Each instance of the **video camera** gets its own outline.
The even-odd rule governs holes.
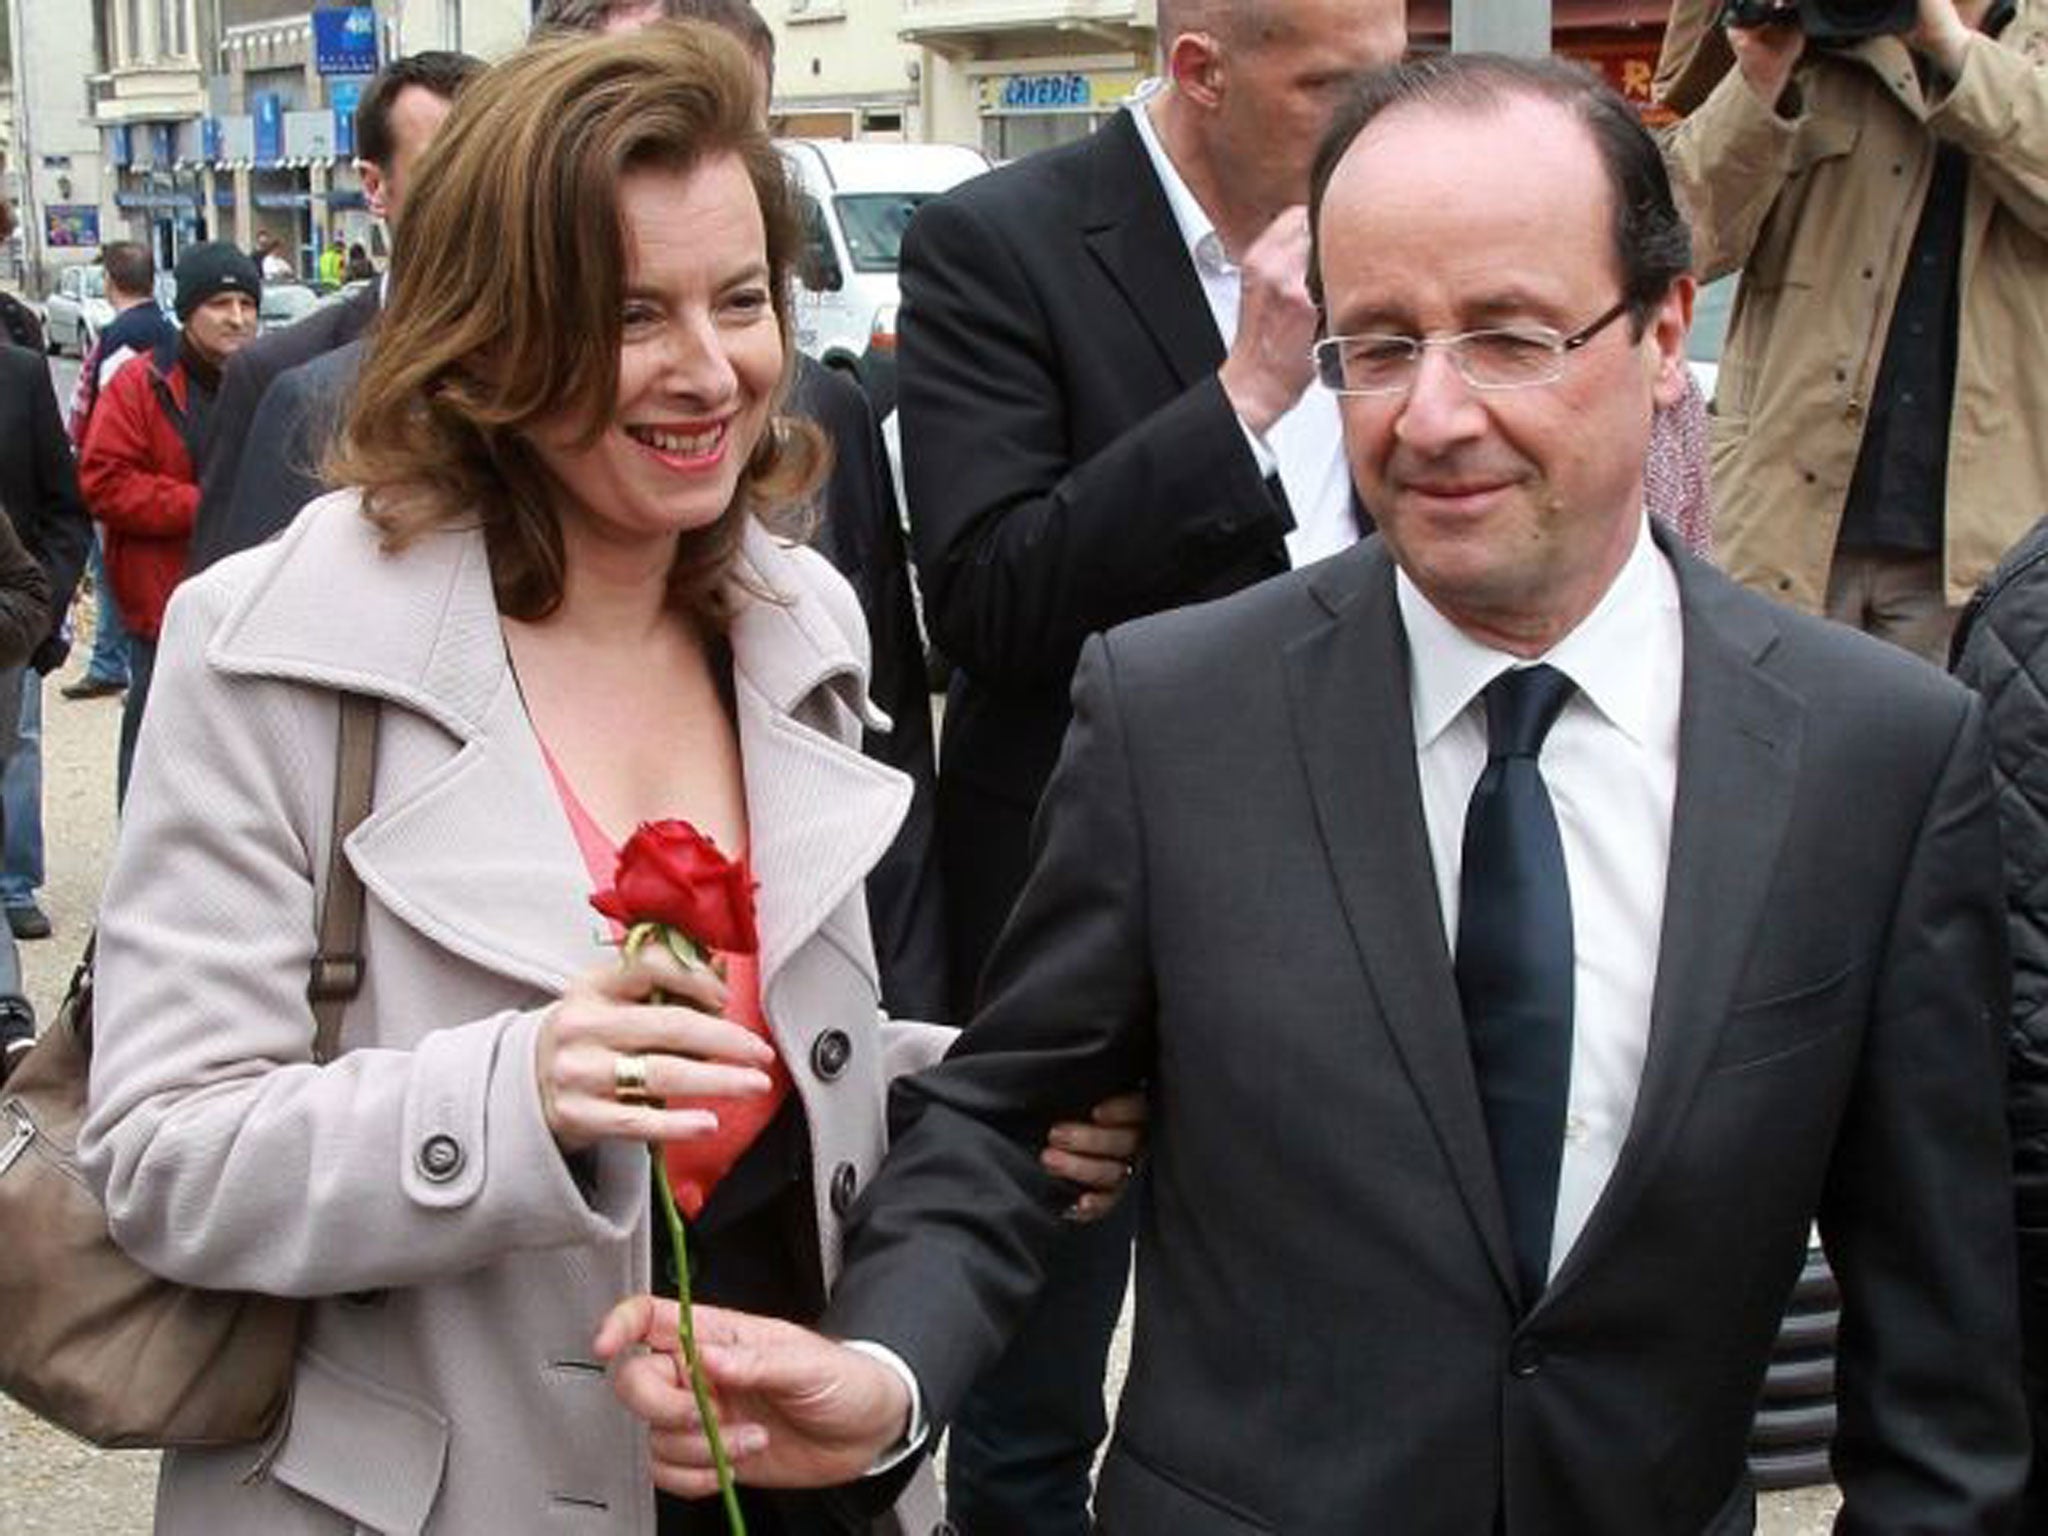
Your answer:
[[[1796,25],[1814,43],[1844,43],[1881,35],[1901,34],[1911,30],[1917,20],[1917,0],[1727,0],[1720,19],[1721,24],[1747,28],[1768,25]]]

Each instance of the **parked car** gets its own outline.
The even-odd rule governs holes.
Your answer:
[[[807,240],[795,299],[798,347],[829,366],[842,370],[868,389],[880,416],[893,407],[898,266],[902,237],[919,205],[991,167],[980,151],[952,145],[786,140],[778,143],[797,180]]]
[[[258,312],[260,327],[266,332],[288,326],[322,304],[322,297],[307,285],[293,281],[267,282],[263,287]]]
[[[45,330],[49,352],[60,354],[68,350],[83,358],[97,342],[98,335],[112,319],[115,312],[106,295],[106,270],[96,263],[67,266],[44,304]],[[168,317],[173,315],[175,284],[170,272],[158,271],[153,290],[158,303]]]

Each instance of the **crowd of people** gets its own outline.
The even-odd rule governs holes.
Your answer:
[[[541,0],[529,46],[494,64],[433,52],[391,62],[363,92],[355,139],[390,270],[292,328],[254,336],[267,254],[204,242],[180,254],[170,324],[141,246],[103,252],[115,306],[62,428],[41,358],[0,349],[0,664],[0,721],[28,725],[81,569],[94,562],[99,642],[65,697],[124,693],[119,842],[98,922],[91,1103],[77,1153],[123,1249],[180,1284],[306,1300],[291,1405],[264,1442],[170,1450],[156,1508],[163,1532],[723,1531],[717,1459],[678,1345],[677,1273],[644,1146],[684,1199],[698,1344],[749,1529],[770,1533],[1354,1532],[1728,1536],[1754,1527],[1748,1431],[1781,1316],[1817,1224],[1841,1289],[1833,1463],[1845,1530],[1993,1535],[2048,1527],[2048,788],[2048,505],[2032,341],[2048,320],[2048,3],[1920,0],[1910,30],[1821,46],[1794,21],[1679,0],[1658,77],[1680,120],[1659,135],[1592,73],[1558,61],[1409,53],[1401,0],[1160,0],[1161,78],[1085,140],[999,168],[924,206],[901,252],[901,508],[869,401],[792,345],[801,208],[769,131],[775,35],[746,0]],[[738,867],[749,933],[699,966],[592,911],[643,827],[677,820]],[[338,813],[337,721],[352,696],[379,716],[372,805],[343,848],[367,892],[359,969],[332,1059],[318,1057],[309,988]],[[1742,274],[1712,403],[1684,358],[1699,283]],[[1110,1335],[1135,1272],[1135,1335],[1114,1431],[1102,1397]],[[26,1049],[34,1024],[0,953],[0,1044]],[[935,734],[925,636],[952,676]],[[12,771],[0,898],[16,910]]]

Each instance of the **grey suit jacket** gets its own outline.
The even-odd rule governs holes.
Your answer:
[[[1135,1079],[1152,1084],[1151,1177],[1139,1234],[1134,1355],[1095,1507],[1113,1533],[1461,1536],[1696,1536],[1749,1530],[1746,1435],[1776,1326],[1817,1214],[1844,1289],[1836,1467],[1856,1532],[2004,1531],[2025,1469],[2001,1062],[2006,969],[1996,831],[1979,708],[1952,683],[1895,650],[1772,606],[1678,557],[1686,645],[1677,800],[1649,1050],[1634,1120],[1613,1179],[1550,1288],[1523,1316],[1425,839],[1392,563],[1378,540],[1220,603],[1139,622],[1090,643],[1075,683],[1075,722],[1042,812],[1034,872],[990,967],[985,1005],[944,1064],[899,1088],[893,1151],[854,1228],[828,1328],[895,1347],[944,1419],[1027,1303],[1059,1225],[1057,1196],[1031,1155],[1043,1124]]]
[[[647,1156],[637,1145],[606,1144],[578,1171],[552,1142],[539,1103],[532,1052],[543,1014],[573,974],[613,960],[582,861],[509,670],[480,534],[430,534],[392,557],[345,492],[309,507],[284,538],[183,585],[172,602],[101,929],[91,1108],[79,1149],[121,1243],[156,1271],[192,1284],[312,1297],[288,1423],[277,1443],[168,1457],[157,1531],[307,1536],[352,1530],[454,1533],[561,1529],[652,1536],[655,1509],[642,1436],[588,1355],[592,1327],[614,1301],[649,1284]],[[837,1274],[841,1209],[880,1159],[886,1074],[934,1048],[936,1031],[881,1024],[861,886],[909,798],[902,777],[860,755],[865,646],[852,596],[821,559],[749,529],[743,559],[751,578],[789,601],[746,601],[729,631],[760,923],[763,1004],[808,1127],[819,1273]],[[367,891],[364,988],[345,1013],[340,1057],[316,1067],[305,981],[333,792],[336,689],[384,701],[374,809],[346,846]]]

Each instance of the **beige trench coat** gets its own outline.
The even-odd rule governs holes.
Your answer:
[[[436,533],[389,557],[346,492],[313,505],[279,542],[217,566],[181,589],[172,606],[100,931],[97,1051],[82,1155],[121,1242],[155,1270],[189,1283],[313,1298],[288,1423],[270,1445],[166,1457],[157,1529],[194,1536],[538,1532],[649,1534],[655,1525],[644,1438],[591,1357],[590,1337],[610,1303],[648,1284],[647,1160],[637,1146],[606,1146],[580,1185],[543,1123],[532,1058],[539,1019],[573,973],[610,958],[583,866],[508,668],[480,535]],[[811,1129],[824,1275],[837,1274],[842,1210],[881,1160],[888,1074],[936,1055],[948,1031],[880,1023],[862,879],[889,843],[909,797],[907,780],[860,755],[866,642],[855,600],[822,559],[750,530],[742,557],[752,576],[788,602],[748,601],[732,629],[738,724],[760,902],[764,1004]],[[306,987],[318,869],[328,843],[339,688],[384,700],[374,811],[346,845],[367,890],[365,987],[347,1010],[338,1060],[315,1067]],[[938,1516],[927,1473],[902,1507],[927,1532]],[[851,1041],[850,1055],[812,1049],[830,1031]]]
[[[1732,68],[1665,140],[1675,184],[1693,222],[1698,267],[1706,280],[1739,269],[1743,275],[1719,372],[1711,436],[1716,554],[1737,579],[1767,594],[1819,612],[1894,303],[1932,171],[1936,139],[1963,147],[1971,163],[1962,258],[1957,378],[1949,431],[1944,562],[1946,601],[1963,603],[2007,549],[2048,507],[2048,34],[2048,0],[2026,0],[1999,40],[1974,35],[1954,86],[1924,95],[1905,44],[1890,36],[1807,56],[1798,69],[1801,115],[1789,121],[1767,111]],[[1676,105],[1692,100],[1729,57],[1724,40],[1701,21],[1719,0],[1679,0],[1659,75]]]

